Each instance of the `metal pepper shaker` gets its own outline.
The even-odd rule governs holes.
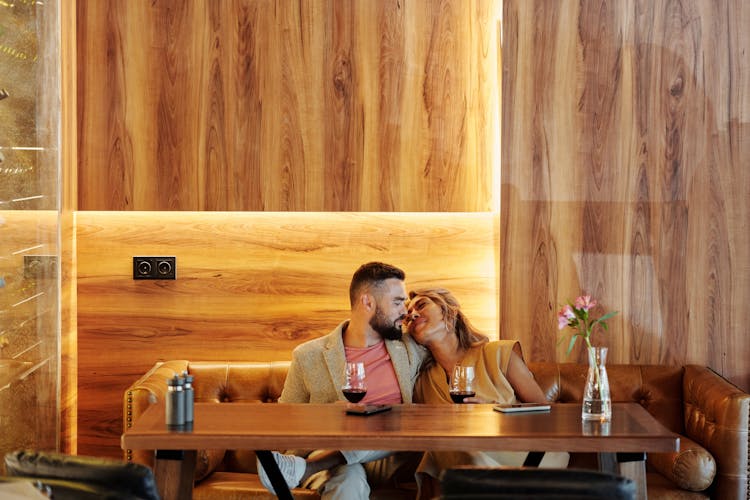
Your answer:
[[[166,423],[168,427],[179,426],[183,426],[185,423],[184,380],[176,374],[172,378],[167,380],[168,388],[166,399]]]

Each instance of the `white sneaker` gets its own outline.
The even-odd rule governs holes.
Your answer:
[[[290,489],[298,486],[306,469],[306,462],[304,458],[294,455],[285,455],[272,450],[272,455],[286,483]],[[276,494],[274,490],[270,479],[263,467],[259,459],[256,459],[259,478],[263,486],[267,488],[271,493]]]

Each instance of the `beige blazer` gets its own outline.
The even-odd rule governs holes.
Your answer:
[[[305,342],[294,349],[291,364],[279,402],[284,403],[332,403],[338,401],[346,401],[340,389],[344,382],[345,352],[343,341],[343,329],[350,322],[346,320],[328,335]],[[420,365],[426,354],[426,349],[420,346],[408,335],[404,335],[403,340],[385,340],[386,348],[393,364],[400,388],[403,403],[412,403],[413,388]]]

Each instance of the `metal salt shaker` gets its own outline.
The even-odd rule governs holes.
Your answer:
[[[183,371],[184,387],[184,395],[185,423],[192,423],[194,419],[194,390],[192,385],[193,383],[193,376],[187,373],[187,371]]]

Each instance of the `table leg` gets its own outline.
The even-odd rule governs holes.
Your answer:
[[[193,450],[182,451],[176,450],[157,450],[155,454],[154,473],[158,491],[162,500],[189,500],[192,498],[193,480],[195,469],[197,452]]]
[[[646,457],[645,453],[598,453],[599,466],[599,470],[606,472],[614,473],[633,480],[636,486],[636,498],[640,500],[647,500],[646,467]]]
[[[543,459],[545,452],[529,451],[523,465],[525,467],[538,467]]]
[[[270,480],[278,498],[281,500],[293,500],[293,497],[288,486],[281,473],[276,462],[273,457],[270,451],[266,450],[256,450],[256,455],[260,461]]]

